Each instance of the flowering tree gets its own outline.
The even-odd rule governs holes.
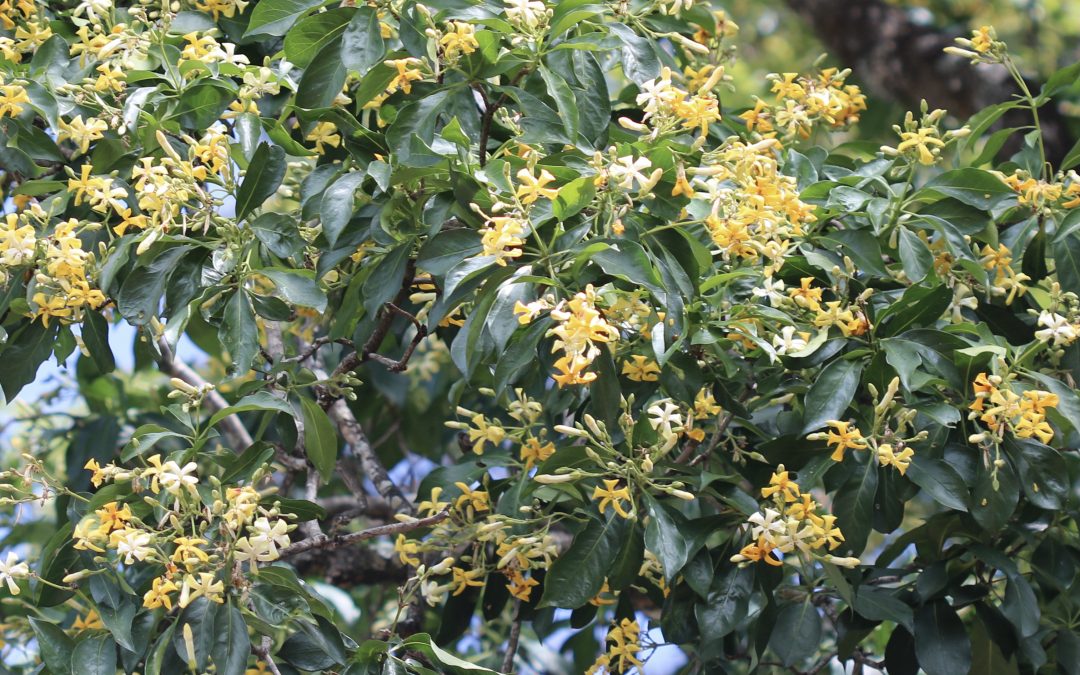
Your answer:
[[[742,111],[722,107],[738,28],[727,15],[698,2],[235,0],[41,3],[0,1],[0,260],[0,386],[8,402],[33,382],[36,400],[6,437],[0,589],[5,668],[56,673],[239,673],[630,672],[666,645],[681,646],[686,672],[823,671],[842,661],[905,673],[1077,672],[1080,658],[1077,507],[1080,320],[1080,151],[1047,164],[1038,111],[1075,82],[1080,65],[1067,67],[1033,92],[991,28],[980,28],[950,56],[1007,68],[1024,95],[984,110],[961,127],[937,109],[907,115],[889,146],[843,141],[867,104],[848,72],[829,67],[771,76],[771,96]],[[34,379],[48,360],[76,363],[57,387]],[[1011,110],[1027,110],[1030,126],[990,130]],[[1011,135],[1022,137],[1021,151],[992,168]],[[134,343],[133,368],[116,368],[122,340]],[[52,393],[78,393],[57,415]]]

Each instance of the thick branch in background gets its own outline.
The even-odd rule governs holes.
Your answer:
[[[967,60],[942,52],[959,36],[915,21],[906,9],[876,0],[786,0],[788,6],[810,25],[833,57],[840,63],[851,67],[855,76],[874,94],[917,111],[920,100],[926,99],[932,108],[943,108],[962,121],[989,105],[1009,100],[1021,92],[1003,66],[974,65]],[[1039,110],[1048,160],[1056,167],[1075,141],[1060,110],[1052,103]],[[1012,109],[999,122],[1003,127],[1027,126],[1032,122],[1030,112]],[[1021,134],[1016,133],[1002,150],[1005,156],[1019,149]],[[1028,82],[1035,92],[1040,83]]]

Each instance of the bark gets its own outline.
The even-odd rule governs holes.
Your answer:
[[[1020,91],[1002,66],[974,65],[967,60],[942,52],[958,36],[914,21],[905,9],[877,0],[786,0],[788,6],[810,25],[838,62],[851,67],[860,84],[877,96],[895,101],[915,111],[921,99],[926,99],[932,108],[942,108],[963,121],[986,106],[1010,99]],[[1048,160],[1056,167],[1075,141],[1059,108],[1052,102],[1040,109]],[[1013,127],[1031,125],[1031,116],[1027,111],[1013,110],[1005,115],[1000,125]],[[1005,157],[1019,149],[1020,133],[1014,135],[1003,151]],[[1029,88],[1037,93],[1040,83],[1028,82]]]

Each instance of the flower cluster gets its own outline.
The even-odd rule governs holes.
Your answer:
[[[935,165],[941,158],[941,152],[955,139],[967,136],[971,132],[966,126],[959,129],[942,132],[940,128],[941,122],[946,114],[946,110],[938,109],[928,112],[926,102],[922,101],[922,117],[917,121],[910,110],[906,115],[902,126],[894,124],[893,128],[900,137],[900,143],[894,148],[890,146],[882,146],[881,151],[885,156],[892,157],[901,156],[908,160],[926,166]]]
[[[768,565],[781,566],[785,563],[808,562],[814,559],[847,567],[855,567],[861,563],[857,558],[842,558],[823,552],[835,550],[844,540],[842,532],[836,525],[836,517],[831,514],[820,514],[820,505],[791,478],[782,464],[772,475],[768,485],[761,490],[762,499],[771,499],[771,506],[764,506],[747,519],[751,541],[730,559],[741,565],[763,561]],[[778,558],[777,553],[786,555]]]
[[[991,441],[1001,442],[1007,429],[1018,438],[1035,438],[1044,443],[1049,443],[1055,435],[1046,418],[1046,410],[1057,407],[1059,399],[1056,394],[1046,391],[1030,389],[1017,394],[1010,386],[1009,378],[980,372],[973,381],[974,400],[969,406],[969,419],[977,419],[988,427]],[[972,435],[971,442],[982,442],[987,440],[987,433]]]
[[[623,117],[619,122],[624,128],[647,133],[647,140],[655,140],[668,133],[684,131],[696,131],[703,143],[712,123],[720,122],[719,100],[711,93],[724,75],[723,68],[712,69],[710,75],[691,93],[673,84],[671,70],[665,66],[658,77],[641,84],[636,101],[645,113],[641,123]]]
[[[1017,194],[1017,204],[1038,211],[1054,206],[1066,209],[1071,209],[1080,206],[1080,176],[1073,170],[1059,175],[1057,180],[1042,180],[1021,169],[1016,169],[1010,175],[997,171],[990,171]]]
[[[92,472],[91,481],[96,488],[107,482],[128,482],[135,495],[147,490],[156,497],[127,503],[109,502],[82,517],[73,531],[74,549],[94,552],[128,566],[141,563],[165,569],[162,574],[153,579],[143,598],[143,606],[149,609],[161,607],[170,612],[175,604],[182,609],[201,596],[217,604],[224,602],[230,570],[245,563],[251,567],[278,559],[281,549],[290,545],[289,532],[293,529],[276,505],[268,507],[262,503],[263,496],[251,486],[224,487],[212,478],[211,501],[205,505],[198,491],[200,483],[195,462],[179,463],[156,454],[147,458],[145,467],[126,468],[110,463],[102,466],[92,458],[84,467]],[[81,577],[82,573],[75,573],[73,580]]]
[[[590,284],[584,291],[576,293],[571,299],[562,301],[550,308],[550,315],[557,323],[549,332],[547,336],[556,336],[551,352],[562,350],[563,354],[555,363],[555,367],[559,372],[552,377],[560,387],[577,384],[588,384],[596,380],[597,374],[586,370],[600,353],[600,345],[618,341],[619,331],[608,323],[596,306],[598,293]],[[535,314],[544,309],[543,305],[531,307],[519,302],[515,307],[515,312],[523,323],[530,321]]]
[[[609,630],[606,639],[607,649],[586,672],[589,675],[597,675],[601,673],[625,673],[632,667],[641,668],[643,664],[638,655],[642,649],[640,642],[640,626],[635,619],[624,618]]]
[[[866,110],[866,100],[859,87],[844,83],[851,71],[825,67],[812,76],[795,73],[772,74],[767,77],[772,83],[771,91],[775,96],[774,102],[770,104],[761,99],[757,99],[754,107],[740,115],[749,130],[769,137],[781,132],[785,137],[809,138],[815,125],[831,130],[844,129],[857,122],[862,111]]]
[[[0,222],[0,259],[8,269],[31,265],[35,265],[35,273],[27,289],[27,294],[30,300],[30,315],[35,319],[40,318],[46,327],[53,318],[65,323],[81,322],[84,311],[100,309],[106,302],[104,294],[92,286],[87,274],[95,263],[92,253],[83,249],[79,231],[90,228],[74,218],[54,225],[52,235],[37,237],[38,228],[49,227],[49,215],[36,205],[20,214],[8,214]],[[0,281],[6,281],[6,274],[0,271]]]

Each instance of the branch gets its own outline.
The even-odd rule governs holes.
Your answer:
[[[371,480],[380,494],[395,512],[412,513],[413,507],[410,501],[390,478],[388,472],[376,455],[365,434],[344,399],[336,399],[326,411],[360,461],[363,471]]]
[[[405,522],[399,522],[375,527],[347,534],[333,536],[322,534],[299,541],[280,550],[280,558],[304,552],[313,549],[329,550],[381,536],[398,534],[434,525],[444,520],[449,516],[449,512],[445,510],[432,516]]]
[[[514,607],[514,618],[511,627],[507,649],[501,668],[501,673],[512,673],[514,664],[514,659],[517,649],[520,637],[522,620],[520,615],[521,603],[520,599],[516,599]]]
[[[157,341],[160,352],[158,364],[161,371],[171,376],[176,377],[195,387],[199,387],[209,383],[189,366],[176,358],[164,337]],[[225,436],[236,452],[240,452],[252,445],[253,440],[250,434],[237,415],[228,415],[219,423]],[[204,399],[210,408],[216,412],[226,408],[230,405],[221,394],[214,389],[210,389]]]

